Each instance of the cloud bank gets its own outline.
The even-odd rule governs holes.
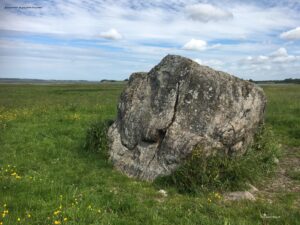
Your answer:
[[[202,51],[206,49],[207,48],[207,44],[206,41],[201,40],[191,39],[190,41],[186,43],[183,47],[183,49],[188,50],[198,51]]]
[[[100,35],[100,37],[107,39],[113,40],[117,40],[122,39],[122,35],[115,29],[113,28],[105,32],[102,32]]]
[[[108,79],[126,79],[133,71],[146,71],[158,62],[165,54],[178,54],[194,59],[200,59],[203,63],[234,74],[245,79],[279,79],[288,77],[299,77],[300,65],[298,58],[300,54],[299,40],[300,2],[288,0],[268,1],[227,1],[175,0],[164,1],[118,0],[114,1],[100,0],[83,1],[79,0],[51,1],[42,0],[38,1],[27,0],[25,4],[42,7],[34,9],[10,9],[0,8],[0,57],[1,77],[33,77],[40,78],[47,77],[55,79],[65,78],[72,79],[88,78],[93,80]],[[21,5],[25,2],[20,0],[11,0],[8,5]]]
[[[186,12],[189,17],[194,20],[204,22],[214,21],[225,20],[233,18],[233,14],[230,12],[214,6],[210,4],[200,3],[199,4],[189,5],[186,8]]]
[[[297,28],[284,32],[280,35],[281,38],[289,40],[300,40],[300,27],[297,27]]]

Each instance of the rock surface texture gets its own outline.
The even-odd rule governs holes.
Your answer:
[[[222,72],[214,70],[206,66],[202,66],[191,60],[180,56],[168,55],[148,73],[132,73],[126,88],[121,95],[118,107],[118,118],[110,128],[108,134],[110,142],[110,157],[115,167],[129,176],[145,180],[154,180],[157,176],[170,174],[186,159],[190,156],[195,146],[202,149],[206,155],[213,154],[220,151],[230,155],[243,154],[251,142],[258,127],[263,120],[266,99],[262,89],[251,83]]]

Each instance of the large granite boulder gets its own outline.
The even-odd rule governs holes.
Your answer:
[[[129,176],[151,181],[160,175],[167,175],[176,169],[184,160],[188,158],[195,147],[200,148],[208,155],[220,152],[230,155],[243,154],[251,142],[258,127],[263,121],[266,100],[263,90],[252,83],[240,79],[223,72],[216,71],[206,66],[202,66],[191,60],[180,56],[168,55],[148,73],[132,73],[126,88],[121,95],[118,107],[118,117],[109,130],[108,135],[110,142],[110,158],[116,168]]]

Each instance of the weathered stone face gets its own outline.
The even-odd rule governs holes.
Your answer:
[[[195,146],[200,146],[207,155],[220,151],[226,154],[243,154],[251,142],[259,125],[263,120],[266,99],[262,89],[251,83],[237,78],[223,72],[216,71],[206,66],[202,66],[191,60],[180,56],[168,55],[148,73],[135,73],[131,75],[128,85],[122,93],[118,107],[118,117],[114,124],[110,127],[108,135],[110,140],[110,157],[115,167],[129,176],[151,181],[160,175],[167,175],[179,166],[191,153]]]

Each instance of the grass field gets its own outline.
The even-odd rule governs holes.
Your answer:
[[[179,194],[172,188],[167,189],[168,196],[164,197],[159,194],[157,187],[150,183],[129,179],[113,169],[111,165],[98,153],[85,152],[83,148],[87,129],[93,121],[115,118],[118,97],[124,86],[122,84],[76,85],[2,85],[0,87],[0,221],[0,225],[31,224],[41,225],[46,224],[151,224],[180,224],[184,225],[193,224],[217,225],[268,224],[300,224],[300,196],[298,188],[284,189],[269,188],[273,180],[267,181],[263,184],[256,184],[260,190],[265,190],[257,195],[257,202],[243,202],[223,203],[222,198],[222,193],[205,193],[194,196]],[[263,87],[268,97],[268,107],[266,115],[267,124],[272,125],[275,133],[284,150],[281,162],[286,162],[287,172],[289,181],[293,185],[299,185],[299,165],[292,165],[299,162],[300,154],[300,85],[274,85]],[[265,214],[272,217],[266,219],[260,217]]]

